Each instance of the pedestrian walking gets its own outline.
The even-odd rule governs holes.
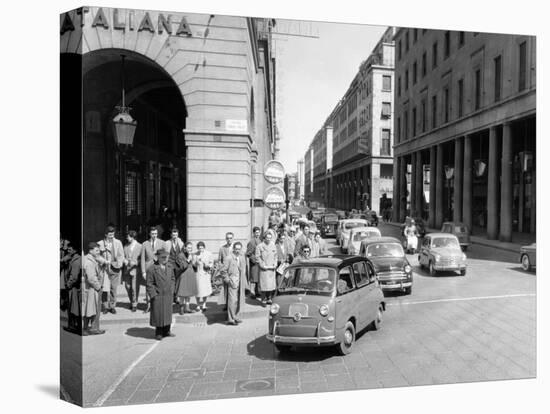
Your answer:
[[[308,245],[311,249],[312,243],[309,225],[303,222],[300,226],[302,233],[297,237],[295,246],[294,255],[298,255],[301,251],[303,246]]]
[[[277,249],[273,241],[273,236],[271,232],[266,232],[264,236],[264,240],[256,249],[256,258],[260,268],[259,275],[259,286],[261,294],[262,303],[264,306],[272,303],[272,297],[276,287],[275,271],[277,266]]]
[[[318,232],[315,232],[314,237],[311,244],[311,257],[313,258],[325,255],[329,254],[328,253],[328,251],[326,247],[326,242],[321,238],[321,234],[320,231],[316,231]]]
[[[193,251],[193,245],[190,241],[185,244],[185,249],[183,254],[182,269],[181,267],[182,272],[176,282],[175,293],[179,300],[180,308],[179,314],[189,313],[191,312],[190,305],[190,298],[198,295],[197,286],[197,275],[196,275],[198,263],[197,262],[197,257]]]
[[[221,273],[227,288],[227,325],[237,325],[243,321],[238,317],[245,300],[246,274],[246,259],[242,252],[242,243],[237,241],[233,245],[232,253],[226,258]]]
[[[124,249],[121,241],[115,238],[115,227],[110,225],[106,227],[104,239],[99,241],[100,253],[105,260],[104,271],[104,287],[103,309],[103,313],[111,312],[116,315],[116,301],[118,288],[121,282],[121,276],[124,259]]]
[[[123,282],[129,298],[132,312],[136,312],[139,296],[140,284],[138,280],[138,271],[140,268],[140,260],[142,245],[136,241],[137,232],[133,230],[129,230],[126,236],[127,243],[124,247],[124,261]]]
[[[165,337],[171,337],[176,336],[170,331],[170,327],[172,320],[172,308],[174,293],[175,276],[173,268],[168,265],[168,261],[170,253],[162,246],[157,252],[157,262],[148,268],[146,273],[147,289],[150,299],[151,306],[150,321],[150,325],[155,328],[155,339],[161,340]]]
[[[139,282],[145,286],[146,286],[146,272],[149,267],[153,265],[156,258],[157,251],[164,246],[164,242],[158,239],[158,231],[156,227],[153,226],[149,228],[149,239],[142,244],[141,259],[141,271],[142,277]],[[150,303],[148,294],[146,292],[146,308],[143,313],[146,313],[150,311]]]
[[[218,255],[217,268],[219,273],[223,267],[227,259],[232,253],[232,247],[234,235],[232,232],[227,232],[225,236],[226,243],[220,247]],[[221,289],[218,295],[218,304],[227,304],[227,284],[222,277],[222,282]],[[227,306],[225,306],[224,311],[227,311]],[[214,276],[217,278],[217,275]]]
[[[246,252],[246,256],[249,262],[249,268],[248,279],[251,299],[259,295],[259,266],[256,257],[256,248],[261,242],[260,238],[261,230],[258,226],[253,228],[253,238],[248,242]]]
[[[173,269],[176,282],[175,282],[178,286],[180,276],[182,271],[183,263],[183,256],[185,247],[183,241],[179,237],[179,230],[175,227],[170,230],[170,238],[165,244],[165,248],[169,253],[168,265]],[[178,300],[176,295],[176,291],[175,289],[174,294],[173,300],[176,304]]]
[[[214,261],[211,253],[207,250],[204,242],[201,241],[197,243],[197,262],[196,281],[197,291],[196,295],[197,307],[194,311],[202,311],[206,310],[206,302],[208,297],[212,294],[211,275],[210,271],[211,271]]]
[[[78,254],[79,249],[75,247],[72,243],[68,243],[67,248],[67,253],[70,257],[66,274],[66,287],[68,291],[68,304],[67,308],[68,318],[68,323],[66,330],[80,335],[82,331],[81,304],[81,291],[82,269],[82,262],[80,254]]]
[[[101,295],[103,280],[103,272],[101,268],[104,261],[100,254],[100,249],[99,244],[95,242],[91,242],[88,246],[88,252],[84,258],[82,265],[83,273],[82,294],[82,309],[81,314],[83,319],[82,336],[93,335],[105,334],[104,330],[99,329],[99,324],[101,305]]]

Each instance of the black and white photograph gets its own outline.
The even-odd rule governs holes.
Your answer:
[[[37,214],[58,230],[43,240],[30,215],[18,220],[18,232],[33,236],[11,246],[42,248],[57,236],[47,255],[53,266],[40,272],[50,286],[48,304],[33,300],[35,322],[40,323],[40,309],[51,306],[57,321],[49,327],[57,341],[56,355],[44,349],[42,358],[59,358],[58,384],[37,386],[63,407],[147,409],[222,410],[226,407],[272,412],[314,409],[370,409],[369,400],[405,407],[409,388],[433,405],[429,391],[454,386],[438,403],[441,410],[454,398],[466,405],[470,389],[483,399],[485,386],[505,401],[530,405],[536,400],[513,394],[514,384],[540,394],[541,322],[543,251],[536,231],[542,232],[544,184],[539,88],[543,83],[539,26],[489,25],[379,13],[370,18],[365,4],[359,17],[332,17],[307,8],[230,9],[187,2],[127,2],[54,8],[40,20],[57,33],[56,68],[58,100],[47,105],[58,123],[58,132],[45,128],[54,156],[45,157],[59,190],[45,198],[40,183],[31,210],[50,203],[58,222]],[[43,110],[26,91],[26,110]],[[17,266],[34,266],[30,256]],[[35,347],[47,339],[35,335]],[[39,80],[48,84],[51,71]],[[488,396],[482,411],[492,407]]]

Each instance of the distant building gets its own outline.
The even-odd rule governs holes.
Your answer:
[[[490,239],[512,240],[512,232],[536,233],[536,57],[535,38],[531,36],[399,28],[394,37],[396,46],[395,141],[394,151],[396,171],[394,189],[394,220],[403,221],[406,215],[427,217],[430,227],[440,228],[444,220],[461,221],[474,228],[474,233],[486,233]]]
[[[297,177],[298,173],[293,173],[291,174],[287,174],[288,184],[288,191],[287,198],[292,202],[298,199],[299,199],[299,194],[297,190],[298,190],[297,183],[298,182]]]
[[[304,159],[300,159],[297,163],[297,195],[299,200],[304,200],[305,198],[305,170]]]

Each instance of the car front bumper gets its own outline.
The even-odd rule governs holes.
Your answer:
[[[412,286],[412,281],[390,281],[386,282],[380,282],[380,287],[383,291],[386,290],[401,290]]]
[[[267,334],[267,339],[275,344],[303,345],[330,345],[336,343],[336,339],[335,335],[323,337],[295,337],[285,336],[273,335]]]
[[[450,265],[434,263],[434,269],[437,271],[459,271],[466,270],[466,265]]]

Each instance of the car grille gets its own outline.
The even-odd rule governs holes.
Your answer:
[[[397,278],[401,278],[405,277],[405,273],[402,271],[390,271],[388,272],[382,272],[378,273],[378,279],[381,281],[389,280]]]
[[[438,261],[439,266],[440,265],[445,266],[454,266],[458,265],[459,262],[458,259],[454,258],[443,258]]]

